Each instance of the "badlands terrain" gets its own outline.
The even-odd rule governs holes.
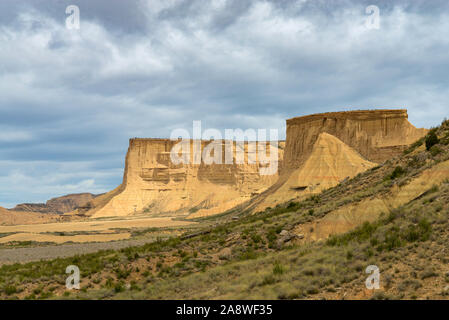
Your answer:
[[[232,299],[236,298],[265,299],[387,299],[444,298],[449,292],[449,275],[446,254],[449,188],[449,122],[445,121],[437,129],[418,129],[408,122],[407,110],[374,110],[317,114],[287,120],[287,139],[276,144],[278,171],[273,175],[266,176],[259,174],[265,165],[260,159],[251,164],[172,164],[168,154],[176,141],[165,139],[131,139],[126,157],[123,184],[103,195],[72,195],[42,204],[19,205],[12,210],[0,209],[0,294],[2,298],[38,299],[53,298],[73,298]],[[76,264],[81,270],[81,290],[68,291],[65,286],[65,267]],[[377,264],[381,273],[381,289],[372,291],[365,288],[365,267]],[[244,143],[245,160],[254,152]],[[201,147],[206,148],[211,142],[201,140]]]

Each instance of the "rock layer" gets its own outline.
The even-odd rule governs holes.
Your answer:
[[[287,131],[286,146],[284,154],[284,167],[278,182],[263,195],[254,201],[251,207],[257,210],[262,210],[268,206],[272,207],[280,203],[305,197],[336,185],[343,179],[352,177],[379,163],[399,155],[411,144],[426,134],[428,130],[415,128],[408,120],[407,110],[376,110],[324,113],[294,118],[287,120]]]
[[[279,155],[276,163],[280,169],[280,175],[260,175],[265,165],[258,160],[253,163],[248,163],[248,159],[257,158],[255,151],[248,147],[247,143],[242,146],[232,143],[236,150],[244,150],[244,163],[236,163],[236,155],[234,151],[232,164],[207,164],[203,162],[194,163],[195,145],[201,150],[211,147],[212,141],[189,140],[189,147],[180,154],[190,160],[188,164],[174,164],[170,157],[170,150],[179,142],[166,139],[131,139],[126,159],[123,183],[114,190],[90,201],[86,206],[73,212],[99,217],[127,215],[137,213],[187,215],[195,217],[224,212],[237,206],[245,208],[260,209],[303,196],[336,185],[341,180],[355,175],[379,163],[398,155],[412,143],[426,134],[427,129],[418,129],[409,123],[406,110],[372,110],[325,113],[295,118],[287,120],[287,137],[284,150],[284,142],[279,142],[277,150]],[[218,141],[223,152],[226,144],[231,142]]]
[[[256,208],[256,211],[295,199],[299,197],[317,193],[323,190],[334,186],[344,179],[352,177],[370,168],[376,166],[376,163],[366,160],[356,151],[334,136],[323,132],[319,135],[313,146],[309,156],[305,162],[296,169],[291,169],[284,173],[280,178],[282,182],[281,186],[274,191],[265,195]]]
[[[263,191],[277,180],[278,175],[261,175],[261,171],[266,165],[260,161],[258,153],[246,143],[242,146],[232,142],[234,149],[231,164],[225,164],[225,141],[213,142],[218,144],[222,151],[222,163],[207,164],[203,161],[194,164],[195,154],[194,149],[196,144],[202,150],[212,147],[211,141],[188,141],[188,151],[178,155],[187,157],[188,163],[174,164],[170,157],[170,151],[180,141],[165,139],[131,139],[126,159],[124,178],[121,186],[111,195],[107,194],[98,198],[106,198],[102,206],[88,205],[86,214],[96,217],[129,215],[134,213],[175,214],[184,214],[189,213],[190,217],[194,217],[222,212],[251,199],[251,197]],[[243,147],[244,163],[236,163],[236,150]],[[279,157],[275,161],[282,161],[282,150],[283,142],[277,150]],[[255,159],[255,163],[249,163],[248,158]],[[265,143],[265,148],[270,150],[269,143]],[[209,154],[214,155],[215,150]]]
[[[373,162],[380,163],[400,154],[411,144],[426,134],[428,130],[415,128],[408,120],[407,110],[401,109],[397,110],[373,110],[324,113],[287,119],[287,132],[285,156],[285,165],[289,168],[297,168],[301,166],[310,154],[317,138],[323,132],[333,135],[358,152],[365,158]]]

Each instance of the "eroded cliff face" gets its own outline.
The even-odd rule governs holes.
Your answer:
[[[287,120],[287,133],[286,146],[284,154],[284,166],[278,182],[262,196],[255,200],[252,206],[256,211],[292,200],[300,199],[334,186],[344,179],[350,178],[376,165],[401,154],[411,144],[422,137],[427,133],[428,129],[418,129],[408,122],[407,110],[367,110],[316,114]]]
[[[366,159],[378,163],[382,162],[400,154],[411,144],[426,134],[428,130],[415,128],[408,120],[407,110],[378,110],[356,111],[325,113],[287,119],[287,132],[285,156],[285,166],[291,168],[297,168],[303,164],[310,154],[317,138],[323,132],[333,135],[362,155]]]
[[[352,177],[377,165],[365,159],[355,150],[344,143],[333,135],[322,132],[319,135],[313,146],[311,151],[304,163],[297,168],[286,168],[278,181],[279,187],[266,194],[257,206],[255,206],[255,211],[259,211],[264,210],[267,206],[273,207],[278,204],[304,197],[320,192],[323,190],[334,186],[344,179]]]
[[[169,153],[179,141],[164,139],[131,139],[126,159],[123,183],[114,190],[96,198],[75,212],[96,217],[129,215],[137,213],[181,215],[187,215],[191,218],[224,212],[237,206],[258,210],[294,199],[298,199],[336,185],[342,180],[355,175],[399,154],[411,144],[426,134],[427,129],[418,129],[408,122],[407,110],[374,110],[325,113],[295,118],[287,120],[287,136],[286,143],[278,142],[276,167],[280,169],[275,174],[267,175],[260,174],[268,165],[262,163],[258,153],[246,143],[242,146],[230,141],[215,141],[220,144],[222,164],[209,164],[204,161],[195,161],[195,150],[201,153],[212,146],[212,141],[189,140],[187,148],[180,151],[177,155],[188,159],[187,163],[174,163]],[[226,145],[230,143],[233,147],[232,160],[230,164],[226,164],[224,157]],[[243,150],[244,163],[237,161],[237,150]],[[256,159],[255,163],[250,163],[249,159]],[[267,143],[264,148],[269,149]]]
[[[184,214],[188,213],[190,217],[194,217],[223,212],[251,199],[251,197],[262,192],[276,181],[278,177],[277,173],[269,175],[262,175],[260,171],[268,166],[260,158],[257,150],[253,150],[248,144],[238,145],[234,142],[230,142],[233,147],[231,164],[225,164],[226,141],[213,142],[219,144],[218,148],[222,149],[221,163],[206,164],[204,160],[195,162],[195,150],[199,145],[201,155],[205,148],[211,147],[211,141],[188,141],[188,147],[177,154],[180,158],[186,159],[185,163],[175,163],[170,156],[170,152],[179,141],[174,141],[167,139],[131,139],[126,159],[125,170],[123,184],[111,193],[100,197],[93,202],[86,213],[95,217],[112,216],[120,216],[138,213],[163,214]],[[279,142],[277,150],[278,156],[275,161],[282,161],[283,149],[283,142]],[[237,162],[237,149],[243,147],[243,163]],[[269,143],[265,143],[265,149],[270,150]],[[215,151],[210,151],[210,155],[215,157]],[[94,202],[104,201],[100,206]],[[270,156],[270,151],[266,151],[266,155]],[[255,159],[253,163],[248,159]]]

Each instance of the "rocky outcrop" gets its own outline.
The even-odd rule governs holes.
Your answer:
[[[251,207],[257,211],[288,201],[300,199],[336,185],[341,181],[354,176],[384,161],[399,155],[411,144],[426,134],[428,129],[418,129],[408,122],[407,110],[369,110],[367,111],[356,111],[325,113],[294,118],[287,120],[287,131],[286,146],[284,154],[284,166],[278,182],[269,189],[262,195],[253,201]]]
[[[397,110],[371,110],[324,113],[287,119],[287,133],[285,155],[285,166],[291,168],[299,168],[309,156],[316,141],[321,133],[325,132],[334,136],[372,162],[380,163],[400,154],[411,144],[426,134],[428,130],[415,128],[408,120],[407,110],[401,109]]]
[[[313,146],[308,157],[303,164],[296,168],[290,169],[286,169],[280,177],[281,185],[274,191],[265,195],[262,202],[257,206],[257,210],[262,210],[268,206],[272,207],[278,204],[282,203],[312,194],[318,193],[325,189],[335,186],[341,181],[354,176],[370,168],[376,166],[376,163],[366,160],[356,151],[334,136],[323,132],[319,135]]]
[[[85,211],[79,209],[77,214],[82,213],[96,217],[111,216],[120,216],[138,213],[163,214],[180,214],[195,217],[223,212],[251,199],[251,197],[262,192],[278,179],[277,170],[275,174],[263,175],[260,171],[267,167],[259,158],[257,152],[246,143],[241,146],[234,142],[218,141],[199,141],[189,140],[187,152],[181,151],[178,155],[185,158],[187,163],[174,164],[170,156],[170,151],[181,141],[166,139],[144,139],[136,138],[131,140],[126,158],[125,171],[122,185],[114,191],[113,195],[105,195],[99,198],[104,198],[104,203],[96,206],[94,199]],[[195,161],[195,146],[199,146],[200,154],[207,148],[212,148],[211,142],[219,145],[218,150],[222,150],[221,163],[206,164],[204,160]],[[231,163],[226,163],[225,154],[227,143],[231,143],[234,149]],[[278,144],[276,161],[282,161],[283,143]],[[242,147],[244,156],[243,163],[237,161],[237,150]],[[270,150],[270,143],[266,142],[265,149]],[[215,150],[209,153],[214,156]],[[255,159],[253,163],[247,159]]]
[[[90,193],[82,193],[78,194],[71,194],[60,197],[54,198],[49,200],[45,203],[26,203],[17,205],[13,210],[15,211],[44,213],[61,214],[70,212],[76,209],[76,208],[84,206],[96,196]]]
[[[187,149],[181,151],[178,156],[188,159],[187,163],[174,164],[169,153],[179,141],[166,139],[131,139],[126,159],[123,183],[114,190],[90,201],[87,205],[74,211],[75,213],[97,217],[130,215],[135,213],[187,215],[191,218],[224,212],[237,206],[244,208],[260,209],[317,192],[335,185],[345,178],[351,177],[399,154],[412,143],[426,134],[427,129],[417,129],[407,121],[407,110],[374,110],[325,113],[295,118],[287,120],[287,136],[286,143],[278,142],[276,166],[283,169],[271,175],[261,175],[267,165],[258,160],[251,164],[247,159],[258,158],[255,151],[250,148],[247,143],[241,146],[229,141],[215,141],[189,140]],[[202,152],[217,143],[220,145],[222,164],[209,164],[202,161],[195,161],[195,150]],[[235,150],[230,164],[225,163],[223,156],[226,146],[230,144],[237,150],[243,150],[244,163],[238,163]]]

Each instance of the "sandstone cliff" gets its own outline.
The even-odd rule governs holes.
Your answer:
[[[109,216],[120,216],[139,213],[161,214],[165,213],[176,214],[189,214],[193,217],[223,212],[251,199],[251,197],[262,192],[276,181],[278,177],[277,173],[273,175],[261,175],[261,171],[266,165],[261,162],[256,151],[251,149],[247,143],[243,144],[244,152],[244,163],[237,163],[236,159],[238,146],[235,142],[230,142],[234,147],[232,164],[216,164],[194,163],[194,149],[195,141],[189,141],[189,150],[186,154],[189,164],[175,164],[171,161],[170,152],[175,144],[179,142],[166,139],[137,139],[131,139],[126,159],[124,176],[122,185],[111,193],[99,197],[86,206],[86,210],[77,210],[77,213],[82,213],[96,217]],[[282,161],[283,143],[280,142],[277,149],[279,157],[276,161]],[[219,141],[222,152],[222,162],[225,162],[225,141]],[[210,145],[212,141],[199,141],[202,151]],[[248,158],[255,159],[255,163],[249,163]],[[269,150],[269,143],[265,143],[265,148]]]
[[[324,189],[337,185],[341,180],[352,177],[376,164],[400,155],[408,146],[426,134],[428,130],[415,128],[408,120],[407,110],[369,110],[365,111],[355,111],[324,113],[294,118],[287,120],[287,135],[284,156],[284,167],[278,182],[264,194],[254,201],[252,207],[257,211],[287,201],[305,197],[311,194],[320,192]]]
[[[427,130],[415,128],[408,120],[407,110],[400,109],[396,110],[370,110],[324,113],[287,119],[287,128],[285,158],[285,167],[296,168],[302,165],[309,155],[320,133],[325,132],[334,136],[358,152],[365,158],[376,163],[380,163],[400,154],[411,144],[426,134]]]
[[[261,210],[268,206],[303,197],[338,184],[341,180],[355,175],[379,163],[398,155],[412,143],[426,134],[427,129],[418,129],[409,123],[406,110],[374,110],[370,111],[354,111],[316,114],[287,120],[287,134],[286,143],[279,142],[277,164],[280,169],[279,174],[269,175],[260,175],[265,165],[258,160],[254,163],[248,163],[249,158],[257,157],[254,151],[244,144],[244,163],[236,164],[236,155],[234,151],[232,164],[207,164],[203,162],[194,163],[194,146],[199,144],[201,151],[211,146],[211,141],[189,141],[189,147],[179,155],[189,158],[189,164],[174,164],[170,157],[170,150],[179,142],[166,139],[131,139],[126,159],[123,183],[113,191],[92,200],[74,213],[90,215],[95,217],[128,215],[137,213],[160,214],[178,214],[193,217],[219,213],[236,207]],[[225,149],[226,141],[219,141],[221,150]],[[235,151],[240,147],[232,141]]]
[[[277,204],[296,199],[299,197],[317,193],[334,186],[344,179],[352,177],[370,168],[376,166],[376,164],[365,159],[356,151],[345,144],[335,136],[322,132],[319,135],[313,146],[309,156],[305,162],[296,169],[291,169],[283,173],[280,178],[281,184],[275,190],[264,195],[261,201],[256,207],[256,211],[262,210],[269,206],[273,207]]]

